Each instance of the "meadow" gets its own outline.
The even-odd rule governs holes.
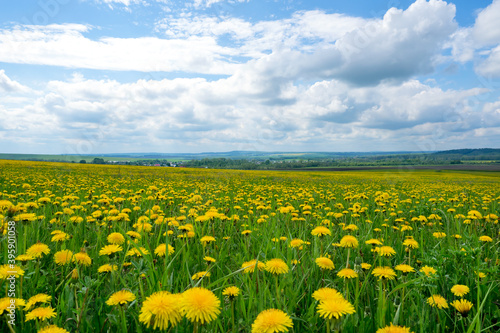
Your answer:
[[[500,328],[499,235],[500,173],[398,170],[331,172],[291,172],[219,170],[47,163],[0,160],[0,289],[0,332],[7,332],[330,332],[497,332]]]

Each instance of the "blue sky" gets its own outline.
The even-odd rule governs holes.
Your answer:
[[[129,152],[190,152],[248,150],[281,151],[423,151],[481,147],[500,147],[500,25],[500,0],[454,1],[423,0],[355,1],[234,0],[41,0],[37,1],[4,1],[0,5],[0,153],[91,154]]]

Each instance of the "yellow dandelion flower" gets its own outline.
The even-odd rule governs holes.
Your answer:
[[[340,242],[340,246],[346,248],[344,247],[348,247],[357,248],[359,244],[357,239],[356,238],[356,237],[349,235],[347,235],[343,237]]]
[[[204,236],[200,239],[200,243],[201,242],[203,246],[205,246],[210,243],[213,242],[217,241],[216,240],[213,236]]]
[[[320,316],[325,319],[334,319],[332,318],[338,319],[344,315],[355,313],[354,306],[346,300],[342,298],[331,298],[323,301],[317,306],[317,311]]]
[[[424,273],[425,275],[429,277],[437,273],[437,271],[432,267],[426,265],[420,269],[420,272]]]
[[[442,232],[434,232],[433,234],[433,238],[434,237],[438,239],[447,237],[446,236],[446,233]]]
[[[372,274],[380,279],[384,279],[391,280],[395,279],[396,275],[395,271],[391,268],[386,266],[382,267],[377,267],[373,269]]]
[[[146,298],[142,306],[139,317],[139,321],[148,327],[153,326],[153,329],[166,330],[170,325],[175,326],[182,318],[180,300],[183,297],[179,294],[172,294],[166,291],[159,291],[161,292],[156,292]]]
[[[396,254],[395,250],[392,247],[388,246],[381,246],[379,249],[378,253],[381,257],[382,256],[390,257]]]
[[[51,301],[52,297],[52,296],[42,293],[31,297],[32,298],[29,298],[25,306],[25,310],[28,310],[35,305],[39,303],[48,303]]]
[[[125,238],[122,234],[117,232],[112,232],[114,233],[109,234],[107,238],[108,243],[113,244],[120,245],[124,243],[125,242]]]
[[[211,275],[211,273],[206,271],[201,271],[196,273],[192,276],[192,280],[196,280],[206,277],[210,277]]]
[[[319,226],[315,228],[311,231],[311,235],[321,237],[325,235],[331,235],[331,231],[327,228],[323,226]]]
[[[25,271],[21,269],[22,268],[16,265],[12,266],[8,264],[6,265],[1,265],[0,268],[0,279],[6,279],[13,275],[17,278],[24,275]]]
[[[273,274],[284,274],[288,272],[289,271],[289,267],[288,266],[283,260],[278,258],[273,258],[275,259],[268,260],[265,264],[265,270]]]
[[[126,253],[126,256],[136,256],[141,257],[144,255],[148,255],[149,253],[149,251],[143,247],[135,248],[135,247],[131,249]]]
[[[206,288],[196,287],[187,290],[182,294],[182,298],[180,300],[181,309],[186,318],[192,322],[198,322],[202,324],[207,323],[217,318],[220,313],[220,301],[214,293]]]
[[[28,261],[34,260],[34,257],[31,256],[26,254],[22,254],[22,255],[17,256],[15,260],[18,261],[20,261],[24,263]]]
[[[402,264],[395,266],[395,270],[401,271],[402,273],[406,273],[415,272],[415,270],[412,266],[405,264]]]
[[[398,326],[394,325],[391,323],[390,325],[383,328],[378,329],[376,332],[377,333],[412,333],[409,328],[402,326]]]
[[[111,306],[116,305],[123,305],[136,299],[136,296],[131,292],[127,290],[120,290],[120,291],[113,293],[105,303]]]
[[[293,323],[290,317],[286,313],[281,310],[275,309],[268,309],[261,312],[256,318],[252,325],[251,333],[267,333],[284,332],[288,332],[289,328],[293,328]]]
[[[237,287],[235,286],[231,286],[226,288],[225,288],[222,293],[223,295],[228,297],[231,300],[235,298],[235,297],[239,295],[240,291],[241,290]]]
[[[206,264],[215,263],[216,261],[216,259],[212,257],[208,256],[206,256],[202,259],[208,263]]]
[[[448,308],[448,304],[445,298],[439,295],[433,295],[427,299],[427,303],[433,307],[436,307],[440,309],[447,308]]]
[[[166,254],[167,250],[167,244],[161,244],[155,249],[154,253],[158,256],[163,258]],[[172,255],[175,251],[174,247],[169,244],[168,245],[168,255]]]
[[[361,263],[361,268],[364,270],[369,270],[372,266],[371,264],[365,263]]]
[[[304,243],[304,241],[300,239],[292,239],[289,246],[292,248],[297,248],[301,247]]]
[[[322,302],[328,299],[334,299],[339,298],[343,299],[344,298],[342,294],[335,289],[327,287],[326,287],[316,290],[312,295],[312,297],[316,300]]]
[[[123,251],[123,248],[120,246],[116,244],[111,244],[103,247],[99,252],[99,254],[100,256],[105,255],[111,256],[115,254],[116,253]]]
[[[338,276],[345,279],[352,279],[358,277],[358,275],[353,269],[347,268],[345,268],[341,270],[337,273],[337,277]]]
[[[26,254],[32,257],[37,258],[41,258],[43,253],[44,254],[46,255],[51,252],[50,251],[49,247],[46,244],[42,243],[36,243],[29,248],[27,249]]]
[[[317,265],[318,266],[322,269],[332,270],[335,268],[332,260],[326,257],[319,257],[318,259],[317,257],[315,261]]]
[[[418,249],[419,247],[419,245],[417,241],[411,238],[410,238],[403,240],[403,245],[409,248],[414,249]]]
[[[39,307],[34,309],[30,312],[26,314],[26,319],[25,321],[35,320],[37,319],[43,321],[47,319],[52,318],[56,316],[56,313],[54,309],[49,306],[50,307]]]
[[[457,284],[458,285],[454,285],[451,289],[451,292],[456,296],[462,297],[470,292],[470,291],[469,287],[465,285],[461,285]]]
[[[117,265],[104,264],[98,268],[98,273],[106,273],[119,270]]]
[[[63,328],[61,328],[55,325],[50,325],[48,326],[47,326],[38,330],[38,333],[69,333],[69,331]]]
[[[365,244],[375,246],[379,246],[383,245],[383,243],[377,239],[372,239],[365,241]]]
[[[469,301],[464,299],[459,299],[461,300],[456,300],[451,303],[451,304],[463,317],[467,317],[469,312],[474,304]]]
[[[52,237],[51,242],[62,242],[67,240],[71,237],[69,235],[63,232],[61,232],[56,234]]]
[[[0,315],[1,315],[5,312],[9,312],[12,308],[12,304],[13,304],[15,308],[20,309],[21,307],[26,305],[26,303],[23,299],[17,298],[3,297],[5,298],[0,299]]]
[[[61,265],[65,265],[71,262],[73,256],[73,252],[69,250],[61,250],[63,251],[59,251],[54,254],[54,260],[56,264]]]
[[[480,241],[485,242],[491,242],[493,241],[491,237],[487,236],[483,235],[485,236],[480,236],[479,239]]]
[[[84,252],[80,252],[73,255],[73,261],[77,263],[82,265],[87,266],[91,265],[92,261],[88,254]]]
[[[252,273],[254,272],[256,267],[257,267],[259,271],[263,271],[265,269],[265,265],[263,262],[255,260],[253,260],[249,261],[242,264],[241,268],[244,268],[244,273]]]

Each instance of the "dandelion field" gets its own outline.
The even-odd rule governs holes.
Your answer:
[[[297,172],[247,171],[86,165],[9,161],[0,161],[0,287],[0,332],[15,332],[311,332],[497,332],[500,328],[499,231],[500,173],[410,171]],[[9,266],[9,232],[15,232],[15,268]],[[15,280],[15,322],[9,322],[10,287]]]

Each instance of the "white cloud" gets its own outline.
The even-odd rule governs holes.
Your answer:
[[[4,70],[0,70],[0,92],[9,93],[20,93],[29,91],[29,88],[11,79],[6,75]]]
[[[375,84],[385,79],[404,80],[414,75],[425,74],[432,72],[436,58],[441,52],[450,35],[458,28],[454,20],[455,6],[442,1],[432,0],[428,1],[418,0],[406,10],[390,9],[382,19],[366,19],[346,16],[341,14],[329,14],[319,11],[298,12],[288,19],[251,23],[237,18],[222,18],[185,16],[177,19],[170,17],[157,23],[157,30],[165,32],[167,36],[208,36],[216,38],[227,36],[239,47],[240,53],[258,60],[249,62],[250,66],[255,66],[276,76],[328,78],[333,77],[340,78],[355,84]]]
[[[163,80],[141,80],[131,83],[120,83],[114,80],[90,80],[78,75],[67,81],[50,81],[41,96],[21,105],[6,115],[9,124],[16,124],[13,134],[45,140],[58,137],[64,145],[58,150],[71,153],[90,153],[116,151],[118,141],[122,151],[183,151],[246,149],[259,150],[302,149],[353,150],[357,141],[365,144],[366,151],[375,149],[374,140],[386,140],[395,149],[403,149],[402,143],[419,135],[432,137],[435,133],[443,133],[435,142],[446,142],[448,137],[459,131],[470,132],[485,126],[482,114],[498,118],[498,104],[488,105],[478,118],[467,106],[467,100],[484,91],[476,89],[461,91],[446,91],[411,80],[397,85],[385,83],[375,86],[354,88],[338,79],[297,86],[285,81],[278,97],[273,99],[257,88],[260,83],[235,85],[232,78],[209,81],[200,78]],[[336,141],[352,147],[339,149],[331,146]],[[31,119],[27,123],[20,119]]]
[[[500,30],[498,22],[500,22],[500,0],[493,0],[492,4],[480,11],[476,19],[475,24],[473,28],[473,36],[475,40],[478,44],[483,46],[488,45],[492,45],[500,43]]]
[[[212,74],[227,74],[234,71],[234,64],[224,58],[234,55],[235,51],[229,48],[219,46],[213,38],[207,37],[190,37],[183,39],[161,39],[153,37],[131,38],[121,38],[103,37],[96,41],[87,38],[82,34],[91,28],[83,25],[66,25],[35,26],[15,27],[10,30],[0,30],[0,61],[11,63],[47,65],[75,68],[84,68],[108,70],[131,70],[148,72],[153,71],[179,71]]]

